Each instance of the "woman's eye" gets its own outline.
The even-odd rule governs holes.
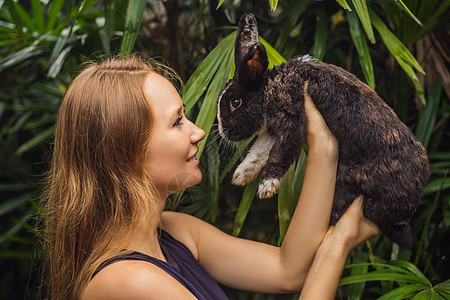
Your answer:
[[[183,124],[181,122],[181,121],[183,117],[182,115],[181,117],[177,118],[174,124],[172,125],[175,126]]]
[[[242,103],[242,100],[238,98],[234,99],[231,102],[232,109],[233,107],[234,109],[239,107]]]

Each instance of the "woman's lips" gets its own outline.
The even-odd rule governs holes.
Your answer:
[[[195,156],[194,156],[190,158],[186,161],[190,162],[195,161],[199,161],[199,159]]]

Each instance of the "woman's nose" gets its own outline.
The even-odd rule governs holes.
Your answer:
[[[193,123],[192,122],[193,127],[193,131],[191,135],[191,143],[197,143],[204,139],[205,137],[205,131],[202,129],[198,127]]]

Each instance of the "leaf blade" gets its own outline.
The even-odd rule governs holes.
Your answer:
[[[364,0],[352,0],[352,2],[358,15],[362,25],[366,33],[368,38],[371,42],[371,43],[375,43],[375,38],[371,22],[371,17],[369,16],[369,12],[366,1]]]
[[[317,12],[316,19],[316,24],[314,44],[313,53],[313,57],[318,58],[316,59],[322,60],[325,53],[327,41],[327,23],[326,14],[324,10],[320,10]]]
[[[121,44],[120,49],[120,55],[126,57],[130,55],[133,49],[137,36],[142,20],[144,9],[146,5],[147,0],[135,0],[130,2],[129,0],[126,14],[124,34]]]
[[[47,32],[53,29],[57,20],[58,20],[58,15],[61,10],[62,6],[63,6],[64,0],[56,0],[51,3],[51,7],[49,12],[48,19],[46,27],[46,32]]]
[[[355,46],[357,50],[360,63],[362,69],[367,83],[373,89],[375,89],[375,81],[374,70],[368,46],[365,39],[365,35],[361,31],[358,19],[355,14],[351,12],[347,12],[347,17],[349,24],[350,33]]]
[[[231,69],[232,59],[232,51],[228,51],[223,59],[217,72],[214,76],[208,89],[197,117],[195,123],[198,127],[202,128],[205,132],[206,136],[208,136],[210,132],[215,119],[217,114],[217,100],[221,92],[224,88],[228,77],[230,67]],[[200,157],[203,151],[206,144],[206,139],[204,139],[197,144],[198,148],[197,157],[201,158]]]
[[[183,101],[186,105],[185,110],[188,114],[206,90],[218,68],[219,68],[224,56],[230,51],[233,52],[234,46],[234,40],[236,33],[236,31],[222,40],[211,52],[194,72],[184,86],[181,92]]]
[[[245,220],[255,196],[258,187],[259,179],[259,175],[257,178],[245,186],[243,194],[238,208],[235,216],[234,223],[233,232],[233,236],[238,236],[243,226]]]

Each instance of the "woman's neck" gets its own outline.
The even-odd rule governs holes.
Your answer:
[[[165,198],[156,198],[155,203],[159,204],[155,206],[154,217],[149,218],[142,215],[140,224],[134,234],[129,245],[128,249],[140,252],[159,259],[165,261],[166,260],[160,246],[159,242],[159,238],[158,227],[159,227],[161,214],[165,206],[166,200]]]

